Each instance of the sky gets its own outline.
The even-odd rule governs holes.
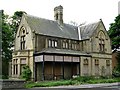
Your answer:
[[[63,17],[64,23],[70,23],[72,21],[76,22],[78,25],[82,23],[86,23],[86,24],[94,22],[99,21],[99,19],[102,19],[103,23],[104,23],[107,30],[109,29],[109,24],[114,22],[115,17],[118,15],[118,3],[120,0],[0,0],[0,10],[3,9],[6,14],[11,15],[16,11],[24,11],[28,14],[42,18],[51,19],[49,20],[54,20],[54,7],[61,5],[63,6]]]

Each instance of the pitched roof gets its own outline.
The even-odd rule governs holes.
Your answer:
[[[87,39],[89,39],[92,35],[93,33],[96,29],[100,22],[101,21],[97,22],[86,25],[80,27],[81,34],[81,38],[82,40]]]
[[[45,35],[59,37],[65,38],[78,40],[78,28],[74,26],[67,24],[60,25],[55,21],[50,20],[36,17],[35,16],[27,15],[26,14],[26,18],[27,22],[32,30],[35,30],[35,33]]]
[[[71,25],[63,23],[63,25],[58,24],[56,21],[45,19],[33,16],[27,14],[25,15],[26,17],[27,22],[32,30],[35,30],[35,33],[45,35],[59,37],[66,38],[70,39],[79,40],[78,27],[76,26]],[[88,39],[92,36],[93,32],[96,30],[98,25],[99,25],[100,21],[86,25],[81,26],[80,28],[81,36],[81,40]]]

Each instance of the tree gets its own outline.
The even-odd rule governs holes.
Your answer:
[[[80,24],[78,24],[78,23],[74,21],[70,21],[69,24],[75,26],[81,26],[86,24],[86,22],[84,22]]]
[[[118,63],[117,64],[117,68],[116,68],[120,73],[120,52],[118,52],[116,58]]]
[[[20,23],[21,18],[23,13],[25,12],[21,11],[16,11],[12,17],[8,16],[10,15],[4,15],[6,14],[2,13],[2,65],[3,63],[2,67],[3,65],[2,70],[3,72],[2,73],[5,79],[6,78],[8,77],[8,72],[9,62],[12,58],[12,50],[13,44],[15,37],[16,32]]]
[[[112,41],[112,49],[115,50],[119,49],[120,47],[120,15],[118,15],[115,19],[114,21],[116,22],[110,24],[110,27],[108,33]],[[117,65],[115,70],[113,71],[116,71],[112,73],[115,74],[115,75],[118,76],[120,75],[120,53],[118,53],[116,58],[117,60]],[[116,74],[116,72],[117,72],[117,73]]]
[[[23,13],[27,13],[23,11],[16,11],[12,17],[11,18],[11,24],[10,25],[12,29],[14,32],[14,37],[16,33],[21,20]]]
[[[116,22],[110,24],[110,27],[108,33],[112,41],[112,49],[116,49],[120,48],[120,15],[118,15],[115,19],[114,21]]]
[[[69,24],[74,26],[78,26],[78,24],[74,21],[70,21]]]
[[[11,28],[8,21],[9,16],[8,15],[4,15],[4,13],[2,13],[2,67],[3,65],[2,70],[3,71],[2,74],[4,77],[5,78],[7,78],[8,74],[8,72],[9,60],[11,60],[12,56],[12,50],[11,49],[13,37]]]

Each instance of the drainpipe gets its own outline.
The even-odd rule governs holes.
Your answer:
[[[78,27],[78,32],[79,40],[81,40],[81,33],[80,29],[81,23]]]

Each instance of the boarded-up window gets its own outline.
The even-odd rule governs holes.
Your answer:
[[[88,74],[88,69],[89,71],[88,64],[88,59],[86,59],[88,58],[84,59],[83,63],[84,65],[83,73],[86,77]]]
[[[20,61],[20,76],[23,71],[23,67],[26,65],[26,58],[21,58]]]
[[[99,74],[99,60],[97,59],[95,59],[95,75],[98,76]]]
[[[73,62],[79,62],[79,57],[73,57]]]
[[[51,55],[45,55],[44,57],[45,59],[43,60],[48,61],[53,61],[53,56]]]
[[[55,56],[55,61],[63,61],[63,56]]]
[[[88,70],[88,65],[84,65],[83,73],[86,77],[87,76],[89,71],[88,72],[89,68]]]
[[[110,65],[110,60],[106,60],[106,74],[109,75],[110,75],[110,70],[111,72]]]
[[[111,72],[110,66],[106,66],[106,75],[110,75],[110,70]]]
[[[21,64],[26,64],[26,58],[21,58],[20,61]]]
[[[35,56],[35,62],[42,62],[43,60],[43,55],[39,55],[41,56]]]
[[[69,56],[64,56],[64,61],[67,62],[71,62],[71,57]]]
[[[95,75],[98,76],[99,74],[99,65],[95,65]]]

